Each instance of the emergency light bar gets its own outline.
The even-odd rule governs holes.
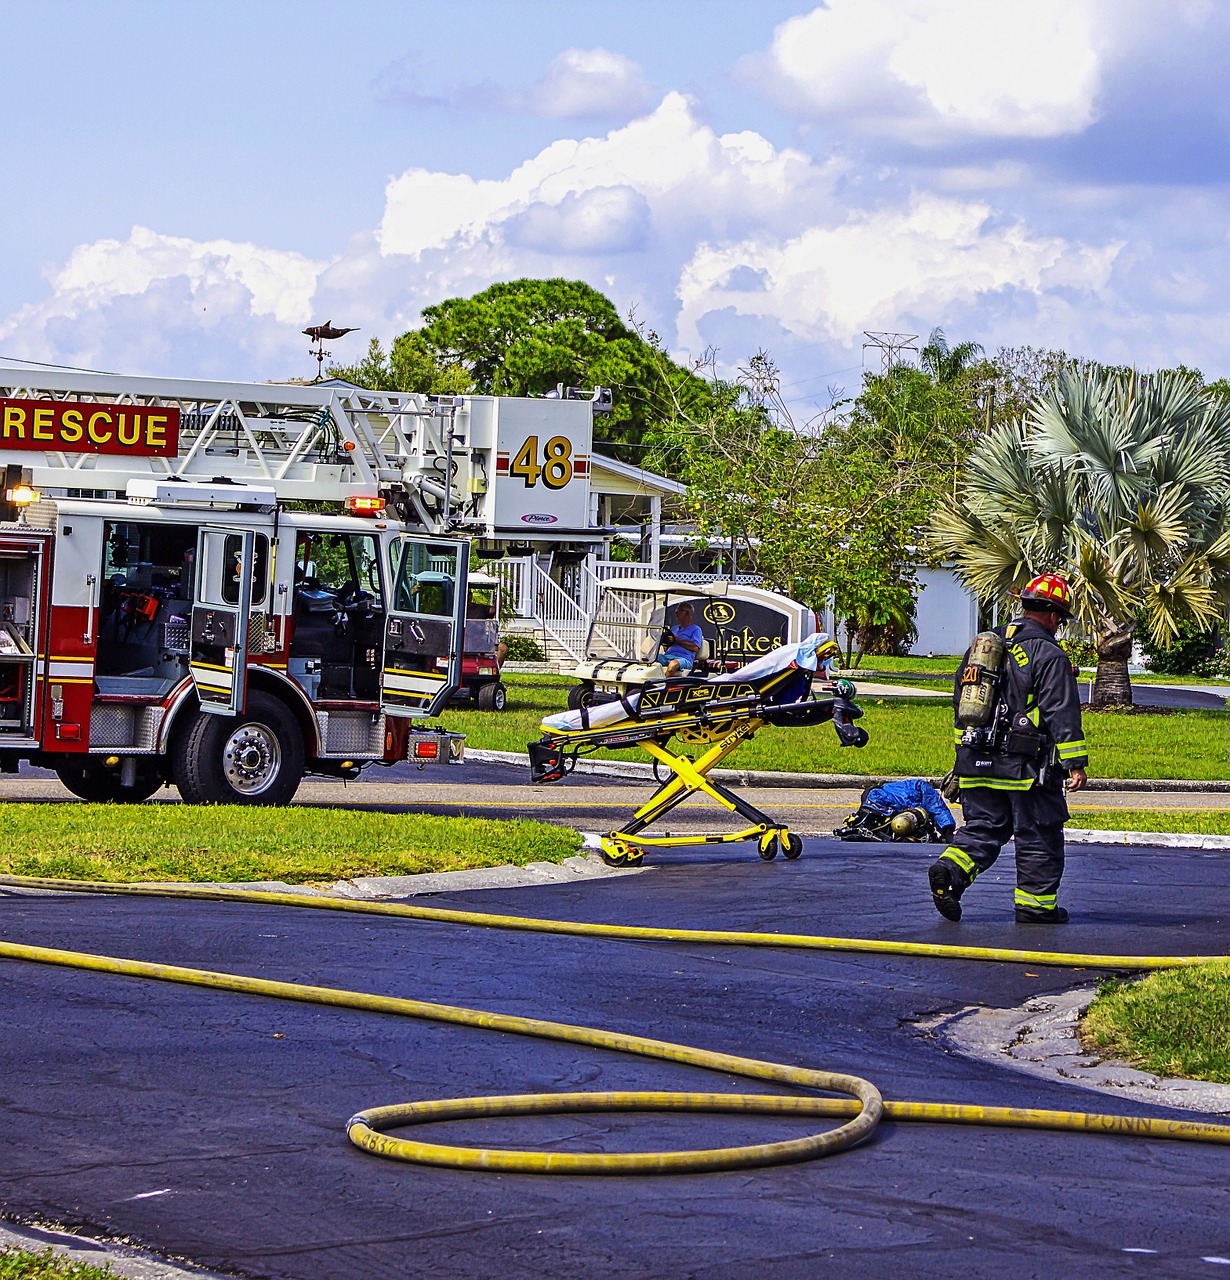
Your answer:
[[[377,515],[383,513],[387,504],[384,498],[368,496],[350,495],[345,500],[345,508],[349,513],[359,515]]]

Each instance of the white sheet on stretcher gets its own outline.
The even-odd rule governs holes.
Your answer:
[[[753,681],[775,674],[792,667],[815,671],[818,665],[817,649],[828,640],[827,633],[820,632],[796,644],[783,646],[756,659],[735,671],[710,678],[710,683]],[[605,727],[627,716],[622,702],[617,700],[589,708],[588,723],[590,728]],[[544,717],[540,725],[545,728],[560,731],[569,731],[583,728],[582,711],[578,708]],[[640,695],[638,691],[629,695],[628,702],[634,709],[638,704]]]

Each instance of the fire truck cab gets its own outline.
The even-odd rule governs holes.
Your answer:
[[[583,538],[592,411],[589,400],[535,401],[469,397],[446,401],[345,388],[199,383],[23,373],[0,392],[0,457],[5,479],[0,510],[0,771],[15,772],[21,759],[53,769],[72,792],[91,801],[140,801],[171,781],[188,802],[285,804],[306,772],[349,779],[369,763],[461,761],[463,738],[422,724],[445,706],[460,684],[471,536],[494,549],[503,541],[529,542],[548,521],[565,537]],[[502,515],[495,508],[502,478],[517,480]],[[535,464],[510,477],[517,456]]]

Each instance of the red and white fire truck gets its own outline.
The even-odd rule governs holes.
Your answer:
[[[441,710],[459,684],[471,539],[484,551],[581,548],[589,541],[589,460],[596,395],[565,392],[560,398],[430,397],[329,385],[234,384],[0,370],[0,464],[4,469],[0,532],[0,772],[15,772],[21,759],[53,769],[72,792],[89,800],[140,801],[169,781],[191,802],[286,804],[306,772],[350,778],[369,762],[461,760],[461,738],[414,723]]]

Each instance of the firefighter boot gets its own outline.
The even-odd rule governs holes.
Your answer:
[[[1044,908],[1016,905],[1015,910],[1015,921],[1019,924],[1060,924],[1067,923],[1069,919],[1068,911],[1064,907]]]
[[[935,907],[945,919],[955,922],[961,919],[962,912],[960,898],[966,886],[954,874],[951,864],[941,859],[930,866],[928,874],[931,893]]]

